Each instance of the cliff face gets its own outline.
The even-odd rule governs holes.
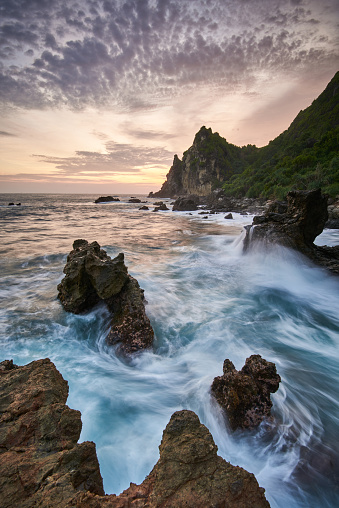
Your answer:
[[[200,196],[205,196],[211,193],[215,187],[219,187],[233,175],[243,169],[247,153],[256,147],[245,147],[241,148],[229,143],[217,133],[212,133],[212,130],[203,126],[196,135],[193,144],[183,155],[182,161],[175,154],[173,164],[160,191],[153,194],[153,196],[160,197],[168,197],[172,198],[187,194],[194,194]]]

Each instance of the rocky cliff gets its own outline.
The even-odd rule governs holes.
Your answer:
[[[173,164],[160,191],[151,194],[156,197],[168,197],[173,198],[181,195],[190,194],[194,194],[198,196],[205,196],[211,193],[216,186],[219,187],[234,174],[242,170],[247,156],[256,147],[245,147],[241,148],[229,143],[217,133],[213,133],[211,129],[203,126],[195,136],[193,144],[183,155],[182,161],[175,154]]]
[[[141,485],[131,484],[129,488],[120,495],[105,495],[94,443],[88,442],[77,444],[81,429],[81,414],[65,405],[68,393],[68,384],[48,358],[20,367],[7,360],[0,364],[0,507],[5,508],[19,507],[62,508],[68,507],[97,508],[104,506],[108,508],[210,508],[214,507],[223,508],[269,508],[263,489],[259,487],[254,475],[241,468],[232,465],[217,455],[217,448],[209,431],[200,421],[195,413],[185,410],[174,413],[164,431],[160,447],[160,459]]]

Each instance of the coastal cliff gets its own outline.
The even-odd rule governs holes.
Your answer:
[[[211,128],[206,128],[204,125],[195,136],[193,144],[188,150],[184,152],[182,160],[175,154],[173,164],[160,191],[152,194],[155,197],[173,198],[179,196],[187,194],[194,194],[198,196],[205,196],[211,193],[216,187],[220,187],[222,183],[228,181],[230,177],[237,173],[242,171],[250,155],[257,150],[255,146],[239,147],[229,143],[217,133],[213,133]]]
[[[223,189],[226,196],[236,198],[242,197],[284,200],[290,190],[312,190],[321,186],[323,192],[334,198],[339,194],[339,156],[338,147],[339,125],[339,72],[337,72],[320,96],[305,110],[300,111],[287,130],[263,147],[257,148],[254,144],[240,147],[228,142],[217,133],[213,133],[211,129],[203,126],[195,136],[193,144],[183,155],[182,161],[175,155],[173,164],[159,192],[149,194],[155,197],[172,198],[192,194],[199,196],[207,196],[215,189]]]

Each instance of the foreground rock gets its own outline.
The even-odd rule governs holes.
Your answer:
[[[309,257],[313,262],[330,270],[334,273],[339,274],[339,246],[331,247],[314,245],[314,240],[323,230],[328,218],[327,197],[322,195],[320,189],[313,191],[290,191],[287,196],[287,204],[274,202],[264,215],[254,217],[252,226],[248,226],[244,243],[244,251],[248,250],[260,242],[268,246],[272,244],[279,244],[296,250]]]
[[[253,355],[247,359],[244,366],[241,371],[237,371],[230,360],[226,359],[223,366],[223,375],[215,378],[211,388],[212,392],[220,406],[225,410],[232,430],[239,428],[246,429],[251,429],[256,427],[266,418],[270,417],[272,402],[269,394],[277,391],[281,380],[280,376],[277,374],[275,364],[264,359],[259,355]]]
[[[164,432],[160,446],[160,459],[144,482],[140,486],[133,484],[119,496],[104,494],[94,443],[87,442],[76,445],[81,429],[80,412],[68,408],[65,404],[68,392],[67,383],[49,359],[34,361],[25,367],[17,367],[10,361],[0,363],[1,413],[0,427],[1,453],[0,472],[0,506],[4,508],[21,507],[76,507],[149,508],[172,507],[201,508],[224,507],[235,508],[270,507],[264,495],[264,489],[260,488],[254,476],[241,468],[233,466],[217,455],[217,448],[207,428],[201,424],[196,414],[190,411],[179,411],[173,414]]]
[[[58,286],[58,297],[66,311],[77,314],[88,311],[100,302],[105,302],[112,316],[111,327],[107,339],[108,344],[119,344],[118,349],[123,353],[132,353],[152,346],[154,333],[145,311],[144,301],[144,292],[140,287],[136,279],[130,276],[125,265],[123,252],[112,260],[97,242],[89,243],[85,240],[76,240],[73,244],[73,249],[67,257],[67,262],[64,269],[65,277]]]
[[[33,362],[23,367],[17,367],[10,361],[1,362],[0,368],[0,506],[4,508],[41,506],[46,507],[65,507],[80,490],[100,495],[104,494],[102,481],[94,443],[88,442],[77,444],[82,426],[80,412],[68,408],[65,404],[68,394],[68,384],[50,361],[46,359]]]
[[[95,203],[113,202],[121,201],[120,200],[119,198],[115,198],[111,196],[101,196],[95,200]]]

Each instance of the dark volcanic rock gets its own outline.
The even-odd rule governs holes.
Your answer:
[[[145,205],[144,205],[138,209],[140,210],[144,210],[148,211],[149,209],[149,207]]]
[[[128,274],[124,261],[124,253],[120,254],[112,260],[97,242],[89,243],[85,240],[76,240],[73,245],[73,249],[68,256],[64,271],[66,275],[58,286],[58,296],[65,310],[77,314],[90,310],[99,302],[104,301],[107,305],[112,314],[111,330],[107,339],[110,344],[121,343],[119,349],[124,353],[134,352],[138,349],[148,348],[152,345],[154,334],[144,307],[144,293],[135,279]]]
[[[262,359],[260,355],[253,355],[247,359],[244,366],[241,371],[237,371],[231,361],[226,359],[223,366],[223,375],[215,378],[212,384],[212,392],[219,404],[226,412],[232,430],[239,428],[253,428],[259,425],[265,418],[269,417],[272,405],[269,394],[277,391],[281,380],[280,376],[277,374],[275,364]]]
[[[141,200],[138,198],[130,198],[128,201],[128,202],[133,203],[141,203]]]
[[[217,455],[217,448],[207,428],[201,424],[196,414],[190,411],[179,411],[173,414],[164,432],[160,446],[160,459],[142,485],[132,485],[120,495],[104,495],[103,486],[94,443],[88,442],[77,444],[81,429],[81,417],[79,412],[68,408],[65,404],[68,394],[68,384],[50,361],[46,359],[33,362],[23,367],[16,367],[10,360],[0,363],[0,455],[0,507],[5,508],[19,507],[62,508],[68,507],[97,508],[104,506],[108,508],[162,508],[211,508],[215,507],[242,508],[254,507],[265,508],[270,507],[254,476],[243,469],[232,465]]]
[[[77,444],[81,430],[81,416],[79,411],[68,408],[65,404],[68,394],[68,384],[49,359],[35,361],[23,367],[14,366],[13,362],[5,361],[0,364],[0,507],[5,508],[21,507],[26,508],[35,506],[64,508],[75,496],[77,492],[85,490],[100,495],[104,494],[102,481],[94,443],[88,442]]]
[[[113,202],[121,201],[120,200],[119,198],[115,198],[111,196],[101,196],[95,200],[95,203]]]
[[[223,218],[228,220],[233,219],[233,217],[232,213],[229,213]]]
[[[197,202],[197,201],[194,197],[190,196],[191,197],[181,197],[179,198],[174,202],[172,210],[175,211],[193,211],[198,209]]]
[[[339,246],[333,247],[329,247],[325,246],[321,247],[314,245],[314,240],[323,230],[328,218],[327,203],[327,197],[322,195],[320,189],[313,191],[292,191],[287,194],[287,208],[281,204],[279,206],[271,205],[265,215],[254,217],[252,226],[246,226],[247,233],[244,242],[244,251],[248,250],[254,245],[260,242],[268,246],[271,244],[279,244],[296,250],[307,256],[318,265],[326,267],[334,273],[339,274]]]

